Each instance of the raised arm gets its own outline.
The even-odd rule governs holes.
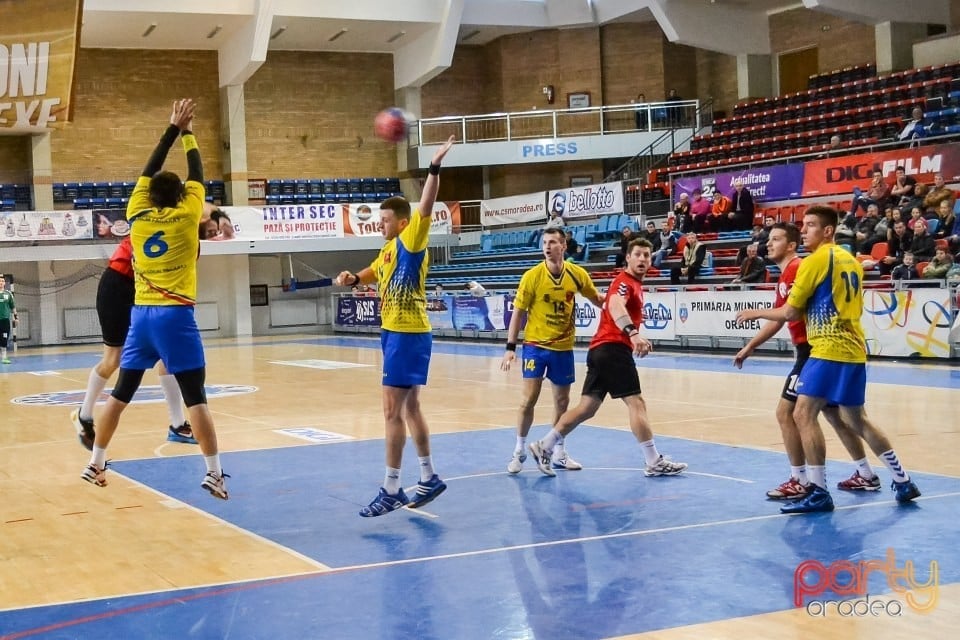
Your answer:
[[[195,111],[195,103],[189,99],[185,99],[180,102],[180,110],[175,109],[170,122],[179,128],[188,166],[187,181],[203,183],[203,169],[197,141],[192,132],[193,119]]]
[[[423,189],[419,206],[419,212],[422,217],[428,217],[432,216],[433,207],[435,202],[439,187],[439,175],[440,165],[443,159],[454,143],[455,138],[452,134],[447,141],[435,153],[429,167],[428,174]]]
[[[150,178],[161,169],[171,147],[182,129],[181,125],[191,121],[195,107],[191,100],[178,100],[173,103],[173,112],[170,119],[170,124],[163,134],[148,160],[141,175]]]

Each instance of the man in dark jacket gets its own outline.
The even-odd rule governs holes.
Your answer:
[[[693,284],[696,280],[704,261],[706,253],[706,245],[699,242],[696,233],[691,231],[686,234],[686,244],[683,251],[680,267],[671,268],[671,284],[681,284],[681,278],[686,278],[686,284]]]

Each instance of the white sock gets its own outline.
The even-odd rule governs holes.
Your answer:
[[[649,466],[655,465],[659,460],[661,456],[657,448],[653,439],[640,443],[640,445],[644,455],[646,464]]]
[[[94,445],[90,461],[90,464],[99,469],[104,469],[106,462],[106,450],[95,445]]]
[[[214,454],[209,456],[204,456],[204,460],[206,465],[207,471],[222,476],[222,469],[220,461],[219,454]]]
[[[896,482],[905,482],[909,480],[909,476],[901,464],[895,452],[891,449],[883,453],[879,457],[881,458],[893,475],[893,480]]]
[[[821,488],[826,489],[826,481],[825,466],[819,465],[807,465],[807,474],[810,482]]]
[[[384,488],[389,495],[397,495],[401,489],[400,482],[400,468],[394,468],[386,467],[384,483]]]
[[[423,457],[418,457],[420,472],[420,481],[429,481],[435,473],[434,470],[431,456],[425,456]]]
[[[565,450],[565,436],[560,436],[554,448],[554,457],[562,458],[564,454]]]
[[[517,436],[516,441],[515,449],[515,453],[519,453],[523,454],[526,450],[526,437],[521,436]]]
[[[808,483],[805,465],[795,466],[791,466],[791,477],[797,480],[801,484],[805,485]]]
[[[82,405],[79,411],[79,416],[86,420],[92,419],[95,405],[106,385],[107,379],[100,376],[97,372],[96,368],[92,368],[88,377],[88,383]]]
[[[6,348],[2,348],[1,350],[0,348],[0,359],[7,359],[7,350]]]
[[[543,451],[551,454],[559,441],[562,440],[562,436],[555,429],[551,429],[551,431],[540,441]]]
[[[877,475],[872,469],[866,457],[854,461],[860,476],[868,480],[875,478]]]
[[[159,378],[168,410],[172,426],[176,428],[183,425],[185,421],[182,396],[175,376],[171,374],[159,376]]]

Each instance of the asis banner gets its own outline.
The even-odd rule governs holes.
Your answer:
[[[381,235],[380,212],[380,203],[360,203],[362,204],[335,205],[342,208],[343,226],[346,235],[362,236]],[[449,234],[459,232],[460,222],[460,207],[459,202],[435,202],[434,207],[430,233]]]
[[[93,222],[96,218],[96,212],[82,210],[80,211],[52,211],[6,212],[0,213],[0,241],[36,241],[86,239],[93,237]],[[113,235],[121,236],[129,233],[129,226],[124,220],[117,230],[122,232]],[[105,226],[106,234],[110,234],[111,225]]]
[[[480,201],[481,214],[481,226],[502,225],[529,222],[543,222],[547,218],[543,192],[539,192]]]
[[[550,191],[548,195],[548,214],[555,214],[567,219],[583,217],[594,217],[614,213],[619,214],[624,212],[623,189],[621,182],[611,182],[597,185]]]
[[[934,174],[941,172],[948,183],[960,180],[960,145],[953,144],[949,145],[943,144],[847,156],[807,162],[804,166],[803,197],[852,193],[854,187],[866,188],[872,178],[873,171],[878,168],[889,182],[898,166],[903,166],[907,175],[912,175],[920,182],[932,183]]]
[[[35,131],[63,125],[71,116],[71,95],[76,57],[79,46],[79,31],[83,0],[47,0],[41,3],[34,0],[3,0],[0,4],[0,133]]]

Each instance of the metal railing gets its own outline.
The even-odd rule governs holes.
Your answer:
[[[712,105],[709,113],[702,109],[698,100],[690,100],[552,110],[535,110],[519,112],[427,118],[420,120],[410,133],[409,146],[440,144],[453,134],[460,143],[477,143],[577,136],[662,131],[686,128],[698,131],[711,120],[701,121],[705,114],[712,114]]]

